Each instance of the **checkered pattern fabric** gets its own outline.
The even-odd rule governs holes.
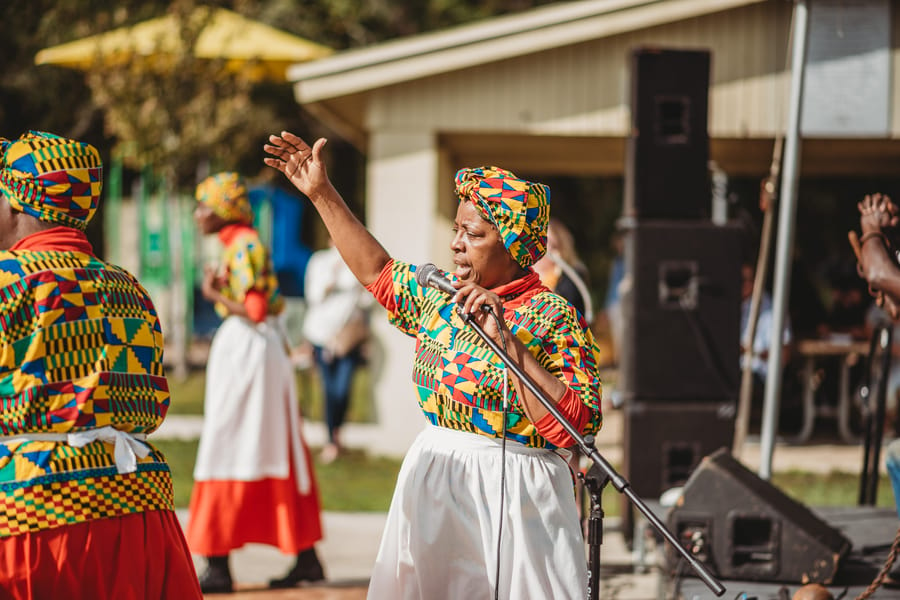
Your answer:
[[[84,230],[96,211],[102,187],[102,162],[96,149],[88,144],[46,133],[30,131],[15,141],[4,140],[2,144],[2,157],[0,161],[0,191],[14,209],[48,222]]]
[[[169,405],[169,392],[162,365],[163,341],[159,321],[150,297],[130,274],[83,253],[48,251],[0,251],[0,434],[10,436],[34,433],[67,433],[111,426],[126,432],[151,432],[161,424]],[[172,508],[171,478],[163,456],[155,451],[139,462],[137,474],[117,475],[112,445],[98,440],[78,449],[59,441],[0,442],[0,536],[10,535],[140,511]]]
[[[197,201],[210,208],[216,214],[228,222],[238,222],[248,224],[252,224],[254,216],[249,200],[248,189],[243,179],[239,174],[232,172],[223,172],[211,176],[202,181],[197,187],[195,193]]]
[[[531,266],[545,254],[550,211],[550,190],[546,185],[519,179],[513,173],[497,167],[478,167],[458,170],[455,178],[457,194],[461,201],[471,201],[484,218],[495,225],[507,250],[514,260],[524,268]]]
[[[283,310],[284,300],[280,293],[278,282],[269,252],[256,231],[248,228],[237,235],[225,249],[223,256],[223,265],[226,284],[220,291],[227,298],[243,303],[248,292],[254,290],[262,292],[268,300],[268,314],[277,315]],[[224,318],[229,313],[221,303],[215,307],[218,314]]]
[[[501,437],[503,427],[502,414],[504,365],[471,328],[464,324],[443,292],[419,286],[415,280],[414,266],[395,260],[391,272],[396,309],[388,315],[393,325],[417,339],[412,378],[417,387],[419,404],[429,421],[438,426],[481,434],[490,437]],[[599,351],[587,326],[567,302],[554,293],[544,290],[530,295],[519,305],[512,298],[503,316],[512,333],[518,337],[541,365],[565,383],[593,412],[582,433],[595,433],[600,427],[602,419],[600,408],[601,388],[598,370]],[[520,407],[514,386],[510,381],[507,392],[511,398],[507,424],[507,437],[532,447],[555,447],[541,436]]]

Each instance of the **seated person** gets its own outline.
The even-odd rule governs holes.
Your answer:
[[[871,303],[865,284],[860,278],[854,266],[843,259],[829,269],[829,280],[831,303],[824,322],[818,329],[819,337],[836,341],[867,340],[869,332],[866,319]],[[816,376],[821,379],[817,391],[821,396],[820,404],[837,405],[841,394],[841,371],[845,360],[851,366],[849,375],[851,390],[858,384],[863,375],[864,366],[856,354],[849,354],[823,358],[816,363],[820,366]]]
[[[828,335],[849,336],[853,339],[867,339],[866,318],[870,303],[865,284],[859,277],[853,265],[841,260],[829,270],[829,281],[831,300],[825,323],[820,327],[819,334],[824,337]]]

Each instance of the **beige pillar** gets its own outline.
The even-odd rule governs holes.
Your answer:
[[[437,228],[447,229],[446,219],[438,216],[438,179],[444,172],[435,134],[419,131],[375,130],[370,135],[367,170],[366,222],[369,229],[394,258],[417,264],[432,262],[446,267],[446,256],[435,257],[435,239],[446,237],[435,234]],[[415,389],[411,379],[414,348],[414,339],[399,332],[378,312],[372,323],[376,343],[372,368],[379,448],[373,450],[392,454],[403,453],[426,423],[417,403]],[[446,181],[446,187],[452,187],[452,181]]]

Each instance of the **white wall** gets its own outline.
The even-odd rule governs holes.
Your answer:
[[[441,170],[436,136],[424,131],[394,129],[372,131],[370,136],[367,171],[367,226],[392,256],[398,259],[417,264],[436,261],[433,255],[432,238],[438,211],[438,191],[436,183]],[[389,324],[382,311],[373,318],[373,334],[376,342],[372,368],[377,425],[381,447],[372,450],[393,454],[403,453],[426,422],[418,406],[411,377],[414,348],[414,339],[401,333]]]

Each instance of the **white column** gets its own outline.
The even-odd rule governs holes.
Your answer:
[[[433,240],[438,208],[440,161],[436,136],[428,132],[414,131],[376,130],[370,133],[367,170],[366,222],[369,229],[394,258],[413,263],[438,262],[433,255]],[[425,424],[425,419],[418,407],[411,378],[415,340],[399,332],[377,311],[373,320],[373,333],[376,341],[372,369],[379,443],[385,446],[373,450],[394,454],[403,453]]]

